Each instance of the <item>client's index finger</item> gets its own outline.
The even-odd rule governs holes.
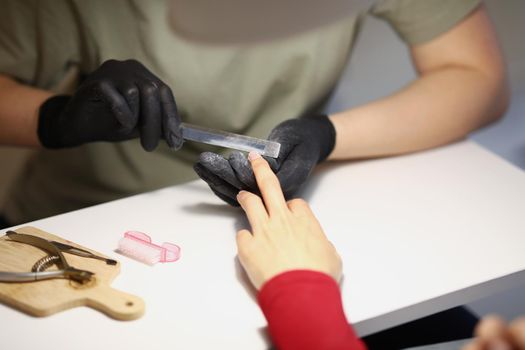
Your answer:
[[[288,209],[278,178],[273,172],[266,160],[259,154],[255,152],[250,152],[248,156],[260,191],[264,201],[267,210],[270,216],[274,214]]]

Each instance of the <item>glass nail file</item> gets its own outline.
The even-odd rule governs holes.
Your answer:
[[[181,123],[182,135],[184,139],[207,144],[248,152],[253,151],[257,152],[262,155],[274,158],[278,157],[280,149],[280,143],[256,138],[203,127],[186,123]]]

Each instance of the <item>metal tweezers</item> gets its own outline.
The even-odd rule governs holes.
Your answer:
[[[107,264],[116,265],[117,261],[97,256],[88,251],[55,241],[51,241],[32,235],[18,233],[14,231],[7,231],[6,234],[9,239],[16,242],[28,244],[41,249],[48,253],[49,261],[53,261],[57,266],[59,270],[47,271],[43,271],[33,268],[33,272],[4,272],[0,271],[0,282],[30,282],[34,281],[58,278],[64,278],[73,280],[80,283],[87,283],[95,273],[85,270],[77,269],[69,265],[61,251],[80,256],[102,260],[105,260]]]

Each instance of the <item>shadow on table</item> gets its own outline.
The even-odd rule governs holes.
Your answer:
[[[525,142],[522,144],[514,150],[513,150],[511,159],[510,160],[517,166],[524,170],[525,170]],[[525,140],[525,136],[524,134],[524,138]]]
[[[242,210],[238,207],[233,207],[225,203],[221,204],[205,202],[200,202],[200,203],[182,206],[182,210],[194,214],[212,216],[225,216],[236,217],[242,214]]]

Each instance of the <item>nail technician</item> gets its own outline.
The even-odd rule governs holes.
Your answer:
[[[200,144],[188,144],[183,147],[179,125],[181,121],[282,142],[281,156],[273,165],[288,198],[305,182],[315,165],[327,159],[353,159],[394,155],[438,146],[461,138],[470,132],[500,117],[506,108],[508,95],[503,63],[494,32],[485,9],[479,0],[388,0],[374,2],[333,22],[284,37],[245,45],[217,45],[193,41],[176,33],[169,24],[167,10],[169,1],[19,1],[1,0],[0,23],[0,144],[36,149],[0,211],[8,224],[16,224],[195,179],[198,173],[219,197],[234,206],[239,189],[254,189],[255,181],[245,157],[235,152],[227,159],[212,153],[199,154],[210,149]],[[338,81],[350,55],[365,13],[385,19],[407,44],[419,77],[400,91],[382,99],[328,116],[322,113],[323,104]]]

